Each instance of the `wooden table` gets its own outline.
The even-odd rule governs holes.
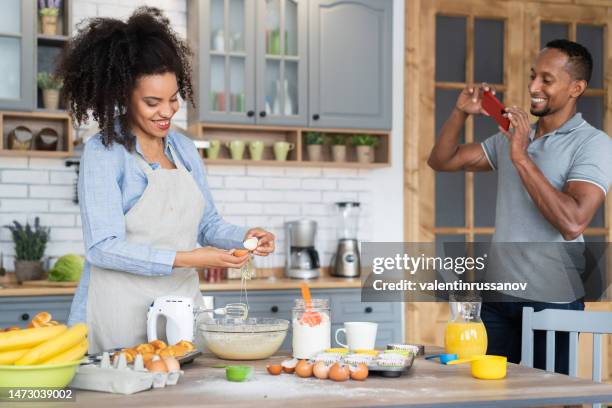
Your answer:
[[[94,392],[76,391],[76,403],[66,403],[71,407],[212,407],[216,406],[233,407],[274,407],[293,408],[383,406],[428,407],[527,407],[589,403],[612,400],[612,386],[509,364],[507,378],[503,380],[478,380],[471,377],[469,365],[445,366],[418,358],[410,372],[399,378],[369,377],[365,382],[351,381],[341,383],[313,378],[303,379],[293,375],[270,376],[264,367],[271,361],[281,361],[287,357],[277,355],[268,360],[245,363],[255,366],[255,376],[251,381],[240,383],[231,383],[225,380],[225,369],[210,367],[215,364],[228,363],[211,357],[201,357],[184,368],[185,374],[176,386],[151,390],[128,396]]]

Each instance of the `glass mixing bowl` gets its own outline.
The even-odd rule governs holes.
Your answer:
[[[217,318],[198,325],[198,330],[202,336],[206,347],[219,358],[230,360],[253,360],[264,359],[275,353],[280,347],[287,334],[289,324],[288,320],[268,318],[249,318],[244,320],[240,319]]]

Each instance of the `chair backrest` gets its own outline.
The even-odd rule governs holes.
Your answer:
[[[546,330],[546,370],[554,373],[555,361],[555,331],[569,332],[569,376],[577,377],[578,372],[578,333],[593,333],[593,354],[592,377],[594,381],[601,382],[602,353],[602,335],[612,333],[612,312],[594,312],[570,310],[548,309],[535,313],[532,307],[524,307],[522,325],[522,347],[521,364],[533,368],[534,330]]]

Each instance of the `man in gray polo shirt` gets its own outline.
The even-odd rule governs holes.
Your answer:
[[[511,121],[511,132],[501,130],[481,144],[459,144],[460,135],[469,114],[485,114],[480,103],[483,90],[490,90],[486,83],[479,87],[467,86],[459,96],[455,108],[442,128],[427,163],[436,171],[497,171],[498,179],[494,244],[527,242],[544,243],[583,242],[582,233],[604,201],[612,178],[612,142],[606,134],[588,124],[576,110],[577,101],[586,89],[592,70],[592,58],[587,49],[576,43],[565,40],[556,40],[548,43],[537,57],[531,69],[529,87],[531,98],[530,112],[539,119],[532,125],[526,112],[515,106],[507,107],[505,116]],[[507,356],[511,362],[520,363],[522,311],[523,306],[533,306],[537,311],[549,308],[584,310],[584,303],[580,300],[563,302],[566,298],[579,299],[582,295],[579,276],[568,274],[568,281],[559,297],[560,302],[500,302],[483,304],[482,317],[487,329],[489,344],[487,353]],[[524,257],[511,257],[504,260],[508,280],[528,282],[531,292],[525,299],[545,299],[537,296],[539,290],[550,289],[551,275],[556,283],[555,270],[544,267],[536,272],[530,267],[554,258],[532,251]],[[568,335],[557,334],[556,371],[568,373]],[[541,368],[545,367],[545,335],[535,335],[534,366]]]

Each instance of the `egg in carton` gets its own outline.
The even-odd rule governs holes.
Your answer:
[[[153,361],[149,363],[149,370],[145,367],[142,355],[138,354],[134,361],[134,370],[139,371],[148,372],[153,374],[153,388],[162,388],[168,385],[177,385],[179,378],[185,373],[177,367],[171,367],[170,371],[166,372],[159,366],[155,363],[159,361],[159,364],[165,366],[165,362],[161,360]]]

